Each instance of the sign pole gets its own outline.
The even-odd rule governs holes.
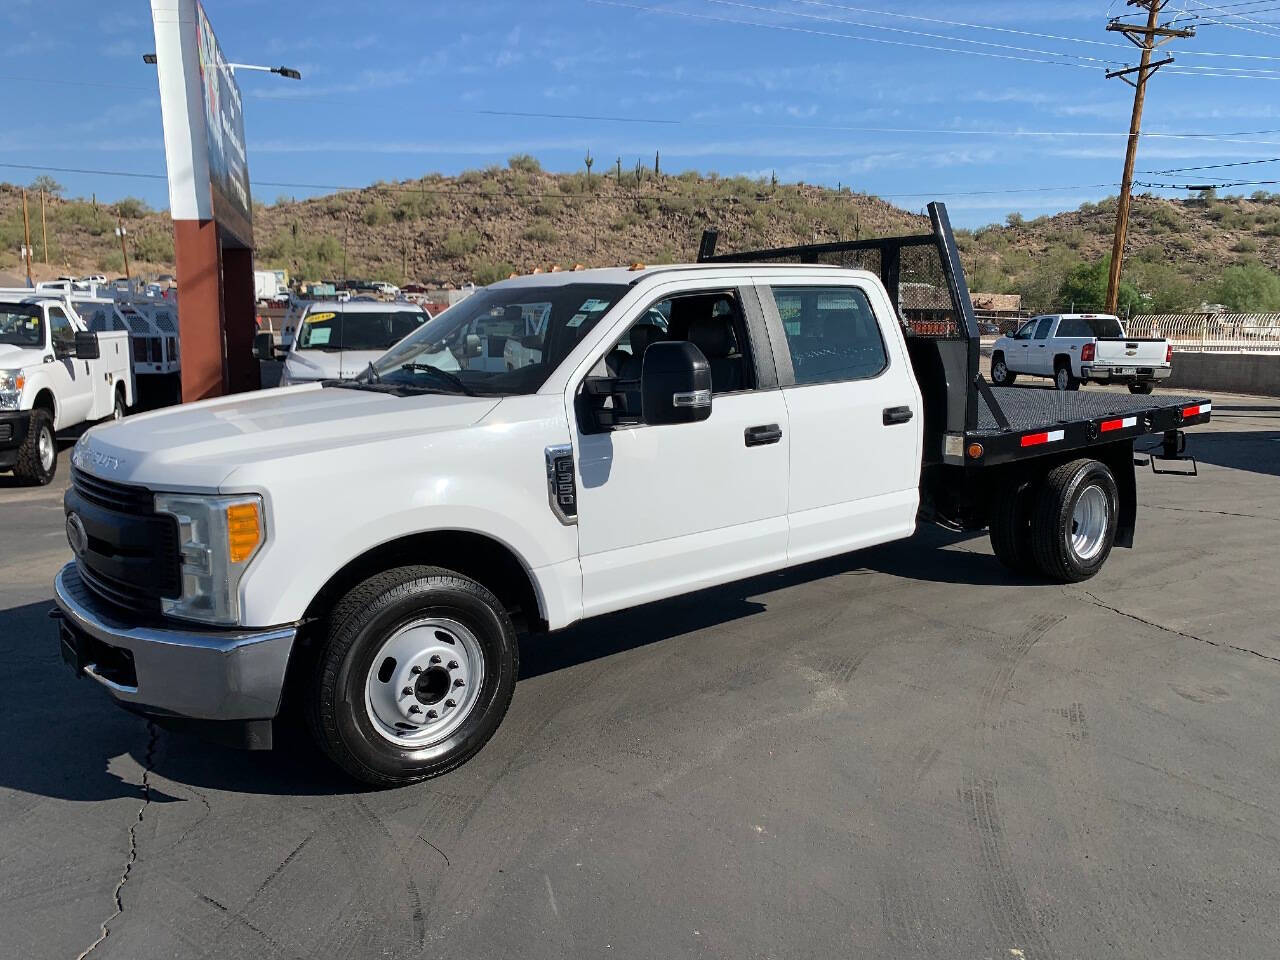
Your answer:
[[[26,264],[26,271],[28,283],[32,284],[31,253],[31,246],[30,225],[28,211],[27,196],[25,187],[22,192],[23,217],[24,225],[24,249]]]

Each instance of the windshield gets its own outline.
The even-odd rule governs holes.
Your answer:
[[[0,304],[0,344],[40,348],[45,346],[40,306],[26,304]]]
[[[1058,336],[1062,337],[1099,338],[1119,338],[1125,336],[1117,318],[1113,316],[1090,316],[1088,317],[1064,317],[1059,325]]]
[[[298,337],[298,349],[369,351],[384,351],[421,327],[428,319],[426,313],[419,308],[381,311],[344,311],[336,306],[332,309],[323,308],[308,313],[303,319]]]
[[[627,285],[574,283],[542,286],[521,286],[481,290],[436,317],[373,364],[373,375],[366,378],[384,385],[496,395],[531,394],[539,389],[562,360],[628,290]],[[453,385],[439,375],[439,369],[449,369],[453,375]]]

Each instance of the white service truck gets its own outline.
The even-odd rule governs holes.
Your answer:
[[[221,398],[93,429],[78,442],[64,510],[73,559],[55,579],[57,631],[65,660],[130,710],[252,747],[268,747],[282,703],[297,704],[327,756],[358,780],[384,787],[442,774],[470,758],[497,729],[515,689],[522,629],[538,637],[596,615],[910,536],[921,519],[990,534],[997,558],[1022,574],[1073,583],[1095,575],[1115,546],[1132,546],[1137,513],[1134,440],[1163,433],[1165,455],[1176,457],[1185,441],[1181,428],[1210,420],[1208,401],[991,388],[979,374],[979,335],[944,208],[934,204],[932,234],[847,244],[852,255],[875,251],[882,273],[811,264],[816,247],[717,257],[705,237],[699,265],[539,274],[491,285],[424,324],[356,377]],[[898,314],[899,284],[942,275],[951,294],[952,322]],[[512,317],[545,316],[539,340],[514,369],[494,365],[478,330],[509,336]],[[456,369],[432,362],[447,349]],[[773,257],[811,262],[774,266]]]
[[[91,332],[67,299],[18,290],[0,291],[0,470],[10,470],[22,481],[42,485],[51,482],[57,468],[56,432],[106,418],[120,419],[134,402],[135,392],[128,333]]]
[[[1074,390],[1090,382],[1127,384],[1132,394],[1151,394],[1157,380],[1168,378],[1172,371],[1172,346],[1164,339],[1127,337],[1117,316],[1102,314],[1063,314],[1036,317],[1026,322],[1013,335],[1000,337],[993,346],[991,366],[992,382],[1000,386],[1011,386],[1019,374],[1052,378],[1058,391]]]

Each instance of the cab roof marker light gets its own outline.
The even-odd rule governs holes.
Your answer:
[[[1065,431],[1061,430],[1051,431],[1025,435],[1021,438],[1020,443],[1023,448],[1061,441],[1065,439]]]
[[[1102,421],[1099,431],[1104,433],[1124,429],[1135,427],[1138,421],[1136,416],[1127,418]]]

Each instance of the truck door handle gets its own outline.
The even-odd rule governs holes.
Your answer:
[[[748,427],[744,432],[744,439],[746,447],[753,447],[773,444],[779,442],[783,436],[783,432],[779,425],[775,424]]]
[[[909,406],[900,406],[899,407],[885,408],[882,414],[883,425],[888,426],[908,423],[913,417],[913,412]]]

